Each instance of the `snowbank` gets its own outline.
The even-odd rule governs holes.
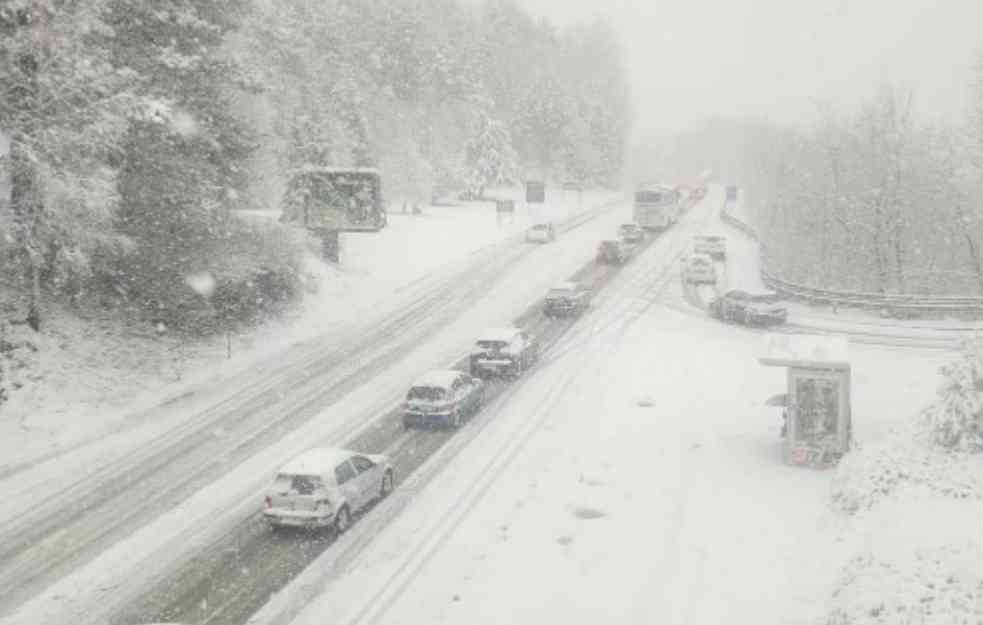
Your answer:
[[[893,625],[898,624],[937,625],[974,624],[983,621],[983,528],[979,521],[983,512],[983,503],[948,500],[927,496],[894,501],[867,520],[864,535],[865,544],[860,554],[849,561],[834,584],[828,612],[820,622],[824,625]]]
[[[822,625],[867,625],[914,622],[920,625],[947,625],[959,623],[980,623],[983,615],[983,526],[978,522],[983,514],[983,454],[960,451],[937,438],[940,411],[947,415],[947,424],[967,422],[959,412],[977,413],[983,389],[962,375],[974,371],[974,353],[942,368],[943,380],[936,402],[917,417],[908,416],[890,434],[874,444],[854,451],[841,462],[832,486],[833,506],[849,515],[848,531],[855,546],[855,555],[844,565],[832,588],[829,608]]]
[[[885,501],[930,495],[958,500],[970,500],[983,501],[983,458],[976,455],[942,451],[932,446],[927,435],[913,424],[898,429],[883,440],[862,447],[845,456],[836,473],[832,487],[832,499],[836,507],[847,513],[856,513],[870,510]]]

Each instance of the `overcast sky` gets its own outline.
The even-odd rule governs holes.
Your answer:
[[[841,108],[854,108],[882,84],[889,83],[913,89],[920,112],[935,116],[955,117],[965,114],[974,60],[983,50],[983,0],[516,0],[533,14],[548,16],[559,25],[606,15],[622,34],[628,68],[632,77],[638,124],[641,128],[671,129],[714,114],[748,114],[783,121],[810,120],[820,101]]]

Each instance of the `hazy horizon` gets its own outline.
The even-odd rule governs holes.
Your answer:
[[[528,11],[562,25],[602,16],[610,21],[621,36],[632,86],[637,131],[677,129],[713,116],[761,116],[780,122],[806,121],[822,107],[851,110],[875,93],[884,83],[913,90],[917,110],[928,117],[956,118],[965,114],[972,78],[972,68],[983,47],[978,25],[983,23],[983,2],[958,1],[937,4],[931,0],[888,0],[816,2],[801,0],[664,0],[655,1],[615,0],[603,5],[583,0],[516,0]]]

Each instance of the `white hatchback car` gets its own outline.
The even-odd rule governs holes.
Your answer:
[[[263,515],[273,528],[287,527],[314,528],[331,526],[339,535],[350,526],[352,515],[375,500],[387,496],[394,488],[394,470],[388,457],[381,455],[360,454],[353,451],[334,448],[314,448],[302,454],[282,467],[278,472],[266,495]]]

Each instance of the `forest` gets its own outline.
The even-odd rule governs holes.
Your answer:
[[[655,154],[643,147],[636,149],[665,164],[664,172],[683,172],[709,168],[719,177],[742,185],[747,215],[765,244],[765,267],[773,274],[789,282],[820,288],[868,293],[926,295],[983,296],[983,61],[979,62],[972,106],[963,119],[932,119],[919,112],[917,96],[912,90],[892,85],[871,86],[871,96],[855,111],[818,104],[813,122],[794,125],[763,119],[717,119],[695,127],[665,142]]]
[[[251,0],[11,0],[0,6],[0,141],[0,180],[7,179],[10,193],[0,193],[0,282],[5,318],[43,327],[46,302],[108,310],[190,334],[208,334],[233,324],[254,324],[299,298],[304,235],[277,223],[259,224],[236,217],[242,209],[277,210],[288,173],[304,166],[374,166],[381,170],[388,199],[427,203],[444,191],[478,198],[491,186],[516,183],[529,177],[603,185],[618,183],[631,116],[627,80],[615,34],[603,20],[562,29],[528,15],[509,0],[464,3],[453,0],[329,0],[318,2]],[[208,290],[193,289],[193,276],[210,275]]]

